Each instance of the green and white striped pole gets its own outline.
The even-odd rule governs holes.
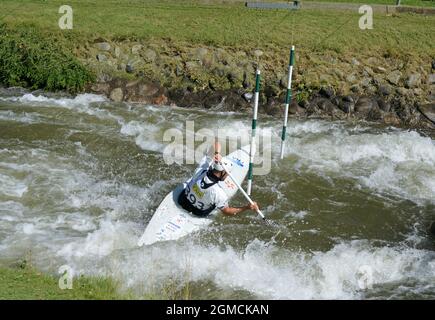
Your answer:
[[[288,82],[286,96],[285,105],[284,120],[281,137],[281,149],[280,158],[283,160],[286,135],[286,130],[288,119],[288,115],[289,105],[291,102],[292,94],[291,87],[292,75],[295,57],[295,47],[293,46],[291,47],[290,56],[288,70]]]
[[[256,74],[255,94],[254,99],[254,106],[252,124],[251,138],[250,151],[250,159],[248,175],[247,194],[251,195],[252,186],[253,170],[253,163],[255,151],[255,141],[256,133],[257,117],[259,100],[260,78],[260,70],[257,69]]]

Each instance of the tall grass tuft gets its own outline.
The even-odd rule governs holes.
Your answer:
[[[31,26],[21,27],[10,30],[3,23],[0,27],[0,83],[6,86],[20,86],[35,89],[44,89],[52,91],[65,90],[74,93],[82,91],[87,83],[93,81],[94,75],[81,64],[61,43],[47,37],[43,37],[41,33]]]

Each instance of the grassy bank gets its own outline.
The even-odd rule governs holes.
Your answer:
[[[395,0],[309,0],[307,1],[324,2],[336,2],[347,3],[366,4],[370,4],[391,5],[396,5],[397,1]],[[435,7],[435,2],[432,0],[401,0],[401,6],[408,6],[429,7]],[[271,0],[269,1],[273,1],[275,0]]]
[[[63,290],[59,288],[59,279],[60,275],[52,275],[40,272],[27,260],[31,257],[27,257],[26,259],[18,261],[10,267],[0,265],[0,300],[128,300],[132,299],[155,300],[187,300],[191,299],[192,292],[188,283],[183,285],[172,279],[168,279],[164,285],[156,287],[152,286],[152,291],[145,294],[141,294],[135,293],[131,290],[121,290],[121,283],[109,277],[105,277],[101,276],[97,277],[85,276],[74,276],[72,289],[65,289]]]
[[[76,41],[98,37],[143,39],[162,38],[199,44],[210,44],[220,46],[247,47],[288,46],[291,42],[300,48],[312,51],[330,49],[342,52],[351,51],[385,49],[399,53],[412,52],[423,54],[434,54],[433,37],[435,30],[435,16],[426,16],[409,14],[397,16],[376,15],[374,19],[374,29],[363,31],[358,28],[359,14],[351,12],[311,10],[288,11],[276,10],[253,10],[245,8],[241,2],[225,3],[218,1],[210,1],[206,3],[199,1],[105,1],[101,0],[91,1],[76,0],[69,2],[74,11],[74,29],[62,34],[74,34]],[[56,32],[61,33],[58,27],[59,7],[64,3],[60,1],[13,1],[7,0],[0,3],[3,19],[8,25],[17,26],[30,23],[47,32]]]
[[[9,86],[18,86],[29,87],[33,89],[45,89],[53,91],[58,90],[67,90],[73,92],[81,91],[87,83],[93,81],[93,75],[78,61],[76,57],[69,52],[68,45],[64,39],[60,38],[49,38],[45,35],[43,35],[36,29],[32,27],[24,28],[16,28],[10,29],[4,25],[0,25],[0,83]]]
[[[245,72],[249,75],[253,74],[254,65],[259,65],[265,72],[267,83],[272,84],[282,77],[286,68],[289,44],[294,44],[297,49],[295,84],[301,88],[316,87],[327,84],[348,91],[355,82],[370,81],[362,69],[366,65],[371,68],[368,73],[373,76],[370,70],[378,66],[385,68],[387,73],[399,69],[404,79],[411,73],[423,73],[424,82],[430,72],[430,65],[435,56],[434,36],[435,32],[435,15],[399,14],[393,15],[375,14],[373,30],[360,30],[358,24],[360,16],[357,12],[333,10],[303,10],[294,11],[272,10],[255,10],[244,8],[243,1],[203,0],[159,1],[155,0],[103,1],[73,0],[69,2],[74,11],[74,30],[60,30],[58,26],[59,7],[65,3],[59,0],[47,1],[28,0],[16,1],[6,0],[0,2],[1,18],[11,30],[26,34],[28,28],[37,31],[47,44],[62,43],[64,50],[78,58],[86,66],[100,75],[104,73],[122,77],[133,77],[139,73],[168,87],[193,87],[195,91],[210,87],[217,89],[240,88]],[[111,42],[111,49],[106,52],[96,51],[94,43],[104,41]],[[195,53],[196,48],[206,48],[210,51],[206,57],[198,57]],[[134,73],[127,74],[125,66],[137,62]],[[133,45],[140,43],[145,49],[133,55]],[[346,80],[347,74],[358,72],[352,81]],[[350,63],[355,59],[362,63],[360,69]],[[36,70],[36,74],[45,70],[52,70],[50,66]],[[253,54],[257,49],[265,53],[260,55]],[[122,53],[115,53],[115,47],[119,47]],[[381,0],[371,0],[377,3],[390,2]],[[4,64],[6,69],[12,68],[10,64]],[[59,72],[61,76],[70,72]],[[428,92],[429,88],[425,87],[423,92]],[[102,60],[96,58],[102,54]]]
[[[116,284],[113,280],[105,278],[99,278],[81,277],[74,279],[72,289],[60,290],[58,283],[58,278],[41,273],[32,268],[27,267],[14,269],[8,268],[0,268],[0,299],[17,300],[37,299],[38,300],[56,300],[60,299],[64,300],[85,299],[99,300],[126,299],[132,298],[129,294],[123,295],[118,293]]]

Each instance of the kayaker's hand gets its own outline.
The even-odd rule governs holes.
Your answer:
[[[221,154],[218,153],[214,155],[213,160],[217,162],[219,162],[223,159],[222,158]]]
[[[254,204],[250,204],[248,205],[250,210],[255,211],[255,212],[259,210],[259,207],[257,203],[255,202],[252,203]]]

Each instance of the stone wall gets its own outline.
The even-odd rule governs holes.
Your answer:
[[[106,39],[98,39],[78,49],[79,58],[97,73],[97,82],[88,88],[89,91],[105,94],[113,100],[158,104],[175,104],[186,107],[218,108],[238,111],[249,110],[254,82],[255,70],[258,66],[262,70],[261,111],[274,115],[282,114],[287,78],[288,53],[285,48],[256,49],[230,48],[173,43],[168,40],[158,40],[146,43],[127,40],[119,41],[110,41]],[[293,83],[293,99],[291,112],[296,115],[343,119],[351,116],[398,125],[416,126],[433,121],[431,114],[435,98],[435,62],[428,58],[406,56],[400,57],[387,53],[368,52],[357,55],[339,54],[335,52],[305,52],[297,49]],[[428,113],[422,118],[421,112]]]

